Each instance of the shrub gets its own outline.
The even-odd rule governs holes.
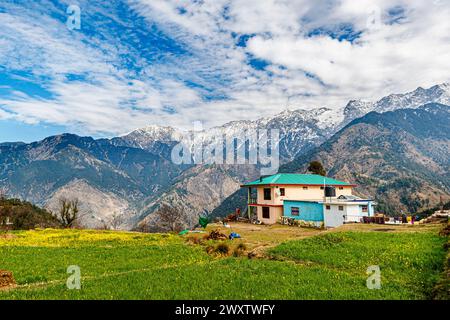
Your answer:
[[[230,251],[230,248],[228,244],[224,242],[217,244],[215,248],[214,252],[220,255],[228,255]]]
[[[247,248],[247,247],[244,243],[240,242],[236,247],[234,250],[233,255],[233,256],[238,257],[243,255]]]
[[[8,199],[4,198],[0,200],[0,228],[2,228],[2,222],[9,218],[9,221],[12,222],[12,229],[19,230],[23,230],[32,229],[38,227],[59,227],[60,224],[56,218],[51,213],[28,202],[17,199]]]
[[[206,247],[206,251],[208,254],[212,254],[215,250],[214,246],[210,245],[209,245]]]
[[[186,241],[192,244],[198,245],[202,244],[205,240],[205,238],[203,237],[190,236],[186,238]]]

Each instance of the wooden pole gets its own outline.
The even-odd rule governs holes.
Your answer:
[[[248,209],[247,207],[249,222],[251,219],[251,211],[250,213],[251,207],[250,205],[251,201],[251,187],[248,187]]]

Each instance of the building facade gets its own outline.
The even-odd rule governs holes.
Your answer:
[[[284,217],[310,222],[319,226],[323,224],[327,227],[332,227],[351,222],[360,222],[363,216],[370,216],[374,214],[372,200],[359,198],[352,195],[352,189],[354,185],[341,181],[318,175],[308,174],[278,174],[270,176],[266,176],[241,186],[248,188],[248,209],[249,215],[256,215],[258,220],[265,224],[274,224]]]

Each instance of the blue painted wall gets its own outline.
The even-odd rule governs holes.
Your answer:
[[[323,221],[324,219],[323,208],[323,204],[315,202],[296,201],[284,200],[283,203],[283,215],[289,217],[293,218],[297,220],[312,221]],[[291,207],[299,207],[299,216],[291,216]]]

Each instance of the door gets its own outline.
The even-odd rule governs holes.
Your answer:
[[[270,219],[270,208],[268,207],[262,207],[262,218],[265,219]]]
[[[324,221],[325,227],[336,227],[344,224],[346,212],[345,211],[345,206],[330,205],[330,210],[324,210]]]

